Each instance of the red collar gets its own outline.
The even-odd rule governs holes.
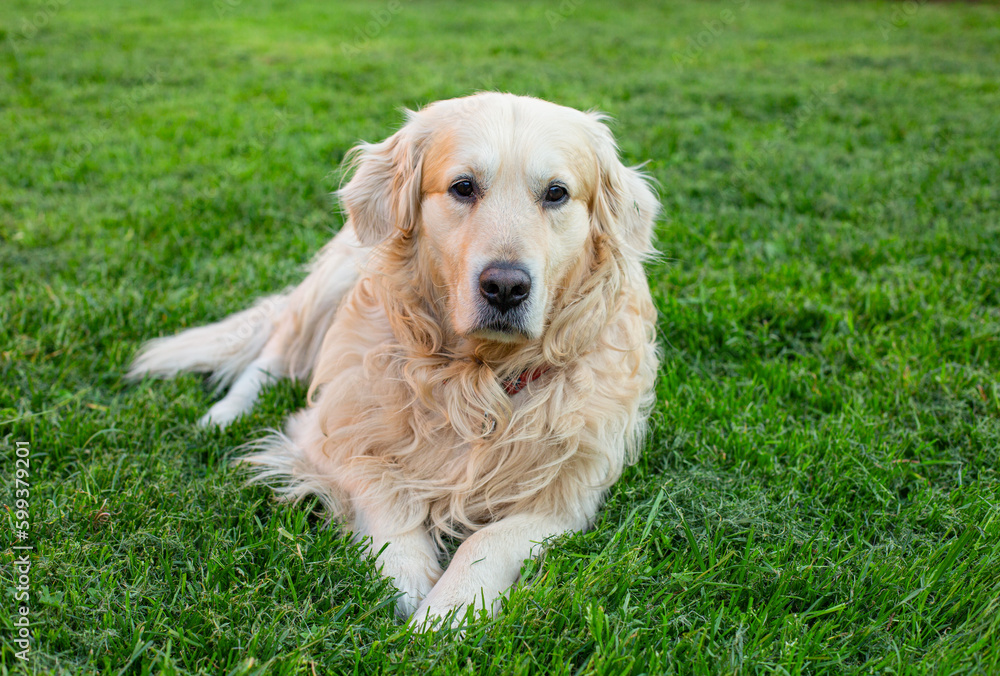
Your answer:
[[[528,385],[527,384],[537,379],[543,375],[549,370],[550,366],[542,366],[530,371],[523,372],[517,377],[506,380],[502,383],[506,393],[510,396],[514,396]]]

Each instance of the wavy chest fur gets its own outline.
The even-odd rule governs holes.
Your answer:
[[[566,509],[581,488],[611,485],[620,474],[628,453],[641,435],[656,362],[653,340],[631,346],[621,343],[627,337],[651,335],[652,307],[642,295],[624,305],[593,350],[564,365],[556,367],[512,397],[505,392],[497,369],[474,359],[413,354],[398,342],[385,312],[364,281],[347,297],[325,342],[312,389],[322,391],[317,402],[324,463],[336,468],[331,473],[347,495],[374,493],[393,500],[409,526],[428,521],[437,534],[464,535],[515,510],[520,511]]]

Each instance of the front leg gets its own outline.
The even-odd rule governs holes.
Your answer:
[[[534,515],[515,515],[492,524],[470,536],[459,548],[444,574],[414,613],[412,621],[419,626],[428,626],[454,611],[453,626],[459,624],[468,607],[486,607],[492,616],[499,610],[500,600],[504,592],[517,581],[524,560],[537,554],[546,539],[562,533],[585,529],[596,511],[597,499],[592,499],[590,509],[581,510],[572,516]]]
[[[355,515],[354,530],[356,539],[370,538],[369,550],[372,555],[377,557],[377,563],[383,576],[392,579],[394,586],[403,594],[397,601],[397,615],[402,619],[409,617],[435,584],[442,572],[437,556],[437,550],[429,534],[422,527],[400,532],[397,519],[393,519],[391,512],[376,500],[355,497],[353,501]]]

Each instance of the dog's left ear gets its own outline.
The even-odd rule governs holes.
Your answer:
[[[598,163],[598,179],[591,213],[599,231],[617,241],[620,246],[641,259],[653,253],[652,241],[653,227],[660,205],[647,176],[636,169],[624,166],[619,157],[617,145],[610,131],[604,122],[608,117],[597,113],[590,113],[592,142]]]
[[[411,232],[419,216],[422,155],[415,120],[417,114],[407,110],[409,123],[383,142],[374,144],[362,143],[351,150],[345,163],[355,171],[350,180],[337,194],[349,216],[359,240],[363,245],[372,246],[388,238],[395,232]]]

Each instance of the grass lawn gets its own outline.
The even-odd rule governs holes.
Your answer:
[[[125,2],[3,0],[0,11],[0,501],[7,506],[0,574],[1,673],[454,673],[999,673],[1000,667],[1000,8],[996,4],[733,0],[611,4],[589,0],[501,3],[206,0]],[[612,492],[592,532],[561,538],[541,561],[530,562],[500,617],[475,621],[465,634],[413,635],[393,618],[392,589],[338,528],[324,528],[309,506],[276,505],[265,488],[244,488],[226,457],[305,400],[305,385],[282,384],[269,391],[253,414],[220,433],[193,426],[213,400],[200,378],[128,386],[121,376],[141,341],[225,316],[301,278],[300,269],[343,222],[330,197],[344,153],[360,139],[381,140],[401,124],[400,109],[485,89],[511,91],[611,113],[627,161],[649,160],[665,210],[657,235],[664,259],[649,266],[665,354],[648,448]],[[30,663],[17,660],[16,449],[28,455],[29,579]]]

